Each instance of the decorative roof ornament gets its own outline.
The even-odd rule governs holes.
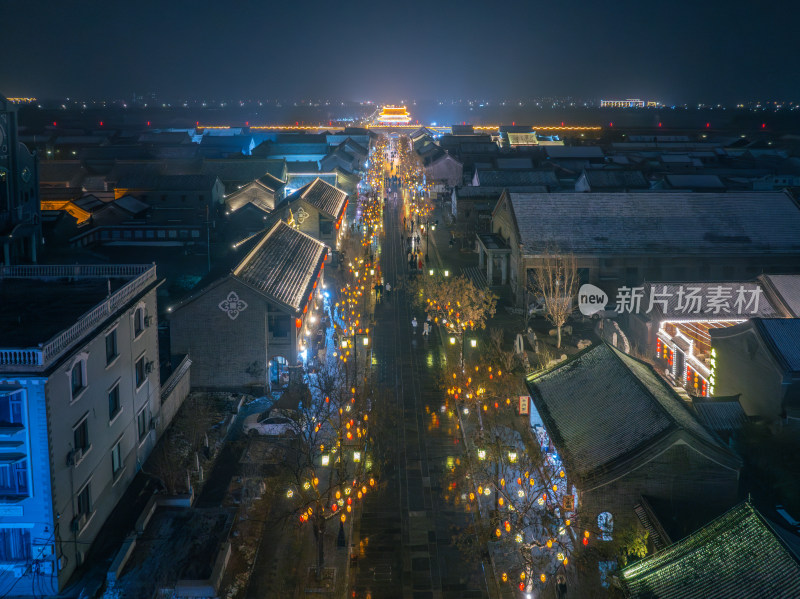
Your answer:
[[[228,317],[232,320],[236,319],[240,313],[246,309],[248,305],[245,301],[241,300],[236,292],[231,291],[225,299],[217,305],[222,311],[227,313]]]
[[[297,213],[296,217],[297,223],[302,224],[310,215],[301,207],[300,207]]]

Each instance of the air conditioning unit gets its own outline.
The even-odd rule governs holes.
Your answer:
[[[24,576],[27,570],[26,566],[22,565],[16,565],[14,566],[13,567],[13,574],[15,578],[20,578]]]
[[[150,430],[156,430],[160,422],[160,417],[151,417],[149,425]]]
[[[152,361],[147,361],[145,364],[145,372],[148,374],[152,373],[154,368],[154,362]]]
[[[42,545],[38,544],[32,544],[32,552],[34,559],[42,559],[51,556],[53,553],[53,544],[46,544]]]
[[[53,562],[49,560],[38,562],[37,567],[39,574],[48,576],[53,574]]]
[[[144,318],[144,326],[147,327],[151,326],[151,325],[153,322],[153,317],[150,315],[146,315]]]

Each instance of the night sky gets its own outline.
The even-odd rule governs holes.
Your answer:
[[[155,91],[160,99],[206,98],[325,99],[389,101],[472,98],[504,99],[538,96],[637,97],[673,103],[728,103],[772,99],[800,101],[800,81],[794,32],[800,11],[800,4],[791,1],[679,0],[656,2],[617,0],[528,1],[480,0],[331,1],[141,0],[126,2],[107,0],[0,0],[0,24],[4,58],[0,63],[0,92],[8,96],[129,98]]]

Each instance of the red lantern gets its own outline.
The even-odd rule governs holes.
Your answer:
[[[584,546],[588,546],[588,538],[584,537],[582,541]]]
[[[296,328],[298,328],[298,329],[302,327],[302,321],[300,318],[296,318]]]

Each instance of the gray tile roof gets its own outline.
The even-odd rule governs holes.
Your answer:
[[[800,209],[788,194],[780,192],[688,193],[675,192],[523,194],[511,192],[509,195],[518,226],[522,243],[527,253],[535,253],[545,247],[556,245],[562,250],[582,254],[638,253],[643,254],[800,254]]]
[[[601,159],[604,157],[603,150],[598,146],[545,146],[545,151],[548,158],[555,159],[565,158],[578,159]]]
[[[478,169],[477,176],[481,186],[499,186],[503,187],[514,186],[522,186],[539,185],[553,187],[557,187],[559,184],[558,180],[552,170],[518,170],[496,169],[486,170]]]
[[[206,191],[211,190],[217,180],[217,176],[209,175],[132,175],[122,177],[117,184],[117,188],[128,189],[153,190],[166,191],[180,191],[189,190]]]
[[[495,200],[499,199],[502,193],[507,188],[500,186],[487,186],[482,185],[478,186],[465,186],[457,187],[455,192],[458,198],[491,197]],[[514,187],[515,190],[526,192],[532,192],[547,193],[547,187],[534,185],[530,186]]]
[[[664,435],[674,431],[683,430],[703,444],[721,448],[721,442],[713,436],[689,413],[673,390],[647,365],[605,344],[601,344],[583,352],[573,359],[528,380],[532,398],[548,432],[572,474],[584,480],[623,461],[652,446]]]
[[[39,179],[42,184],[49,183],[61,183],[66,181],[70,182],[70,185],[78,186],[87,174],[81,165],[80,161],[68,161],[44,160],[39,163]]]
[[[707,317],[717,320],[745,320],[757,316],[773,317],[778,315],[760,284],[756,282],[739,282],[727,281],[708,283],[682,282],[645,282],[641,308],[642,312],[650,308],[651,294],[653,300],[652,319],[677,321],[690,320]],[[713,296],[727,298],[721,303],[718,311],[708,300]],[[686,299],[689,294],[699,297],[697,309],[687,306],[691,302]],[[740,296],[742,301],[736,304]],[[756,296],[758,300],[757,306],[755,300]]]
[[[201,168],[202,174],[215,175],[225,184],[230,182],[241,183],[253,181],[269,174],[278,179],[284,177],[285,161],[284,159],[238,158],[232,159],[204,159]]]
[[[796,556],[776,533],[776,529],[750,504],[745,501],[681,541],[622,570],[620,578],[626,597],[634,599],[741,599],[757,598],[787,599],[800,597],[800,564]]]
[[[698,414],[701,421],[707,428],[717,433],[731,433],[740,429],[747,421],[747,417],[738,399],[726,401],[716,398],[712,400],[708,400],[699,398],[692,398],[692,405]]]
[[[505,157],[503,158],[497,158],[495,162],[498,169],[506,170],[511,169],[533,169],[533,163],[531,157],[511,157],[509,158]]]
[[[280,204],[282,206],[300,199],[305,201],[330,218],[337,219],[343,210],[348,197],[346,193],[320,178],[316,179],[285,198]]]
[[[301,311],[308,300],[308,295],[327,253],[326,246],[310,236],[291,227],[283,221],[278,221],[263,236],[256,246],[234,270],[233,275],[269,298],[297,311]]]
[[[595,190],[605,188],[636,189],[647,189],[649,184],[641,171],[633,170],[611,170],[585,169],[584,173],[591,188]]]
[[[267,189],[274,192],[280,189],[285,186],[285,182],[269,173],[257,179],[258,183],[263,186]]]
[[[698,188],[713,189],[724,189],[726,186],[717,175],[701,174],[669,174],[665,177],[670,187],[678,189],[683,188],[700,189]]]
[[[760,279],[764,280],[765,283],[771,292],[775,294],[777,300],[783,305],[785,310],[791,315],[796,317],[800,317],[800,275],[761,275]]]
[[[752,322],[761,335],[770,350],[786,372],[800,373],[800,318],[753,318]]]

